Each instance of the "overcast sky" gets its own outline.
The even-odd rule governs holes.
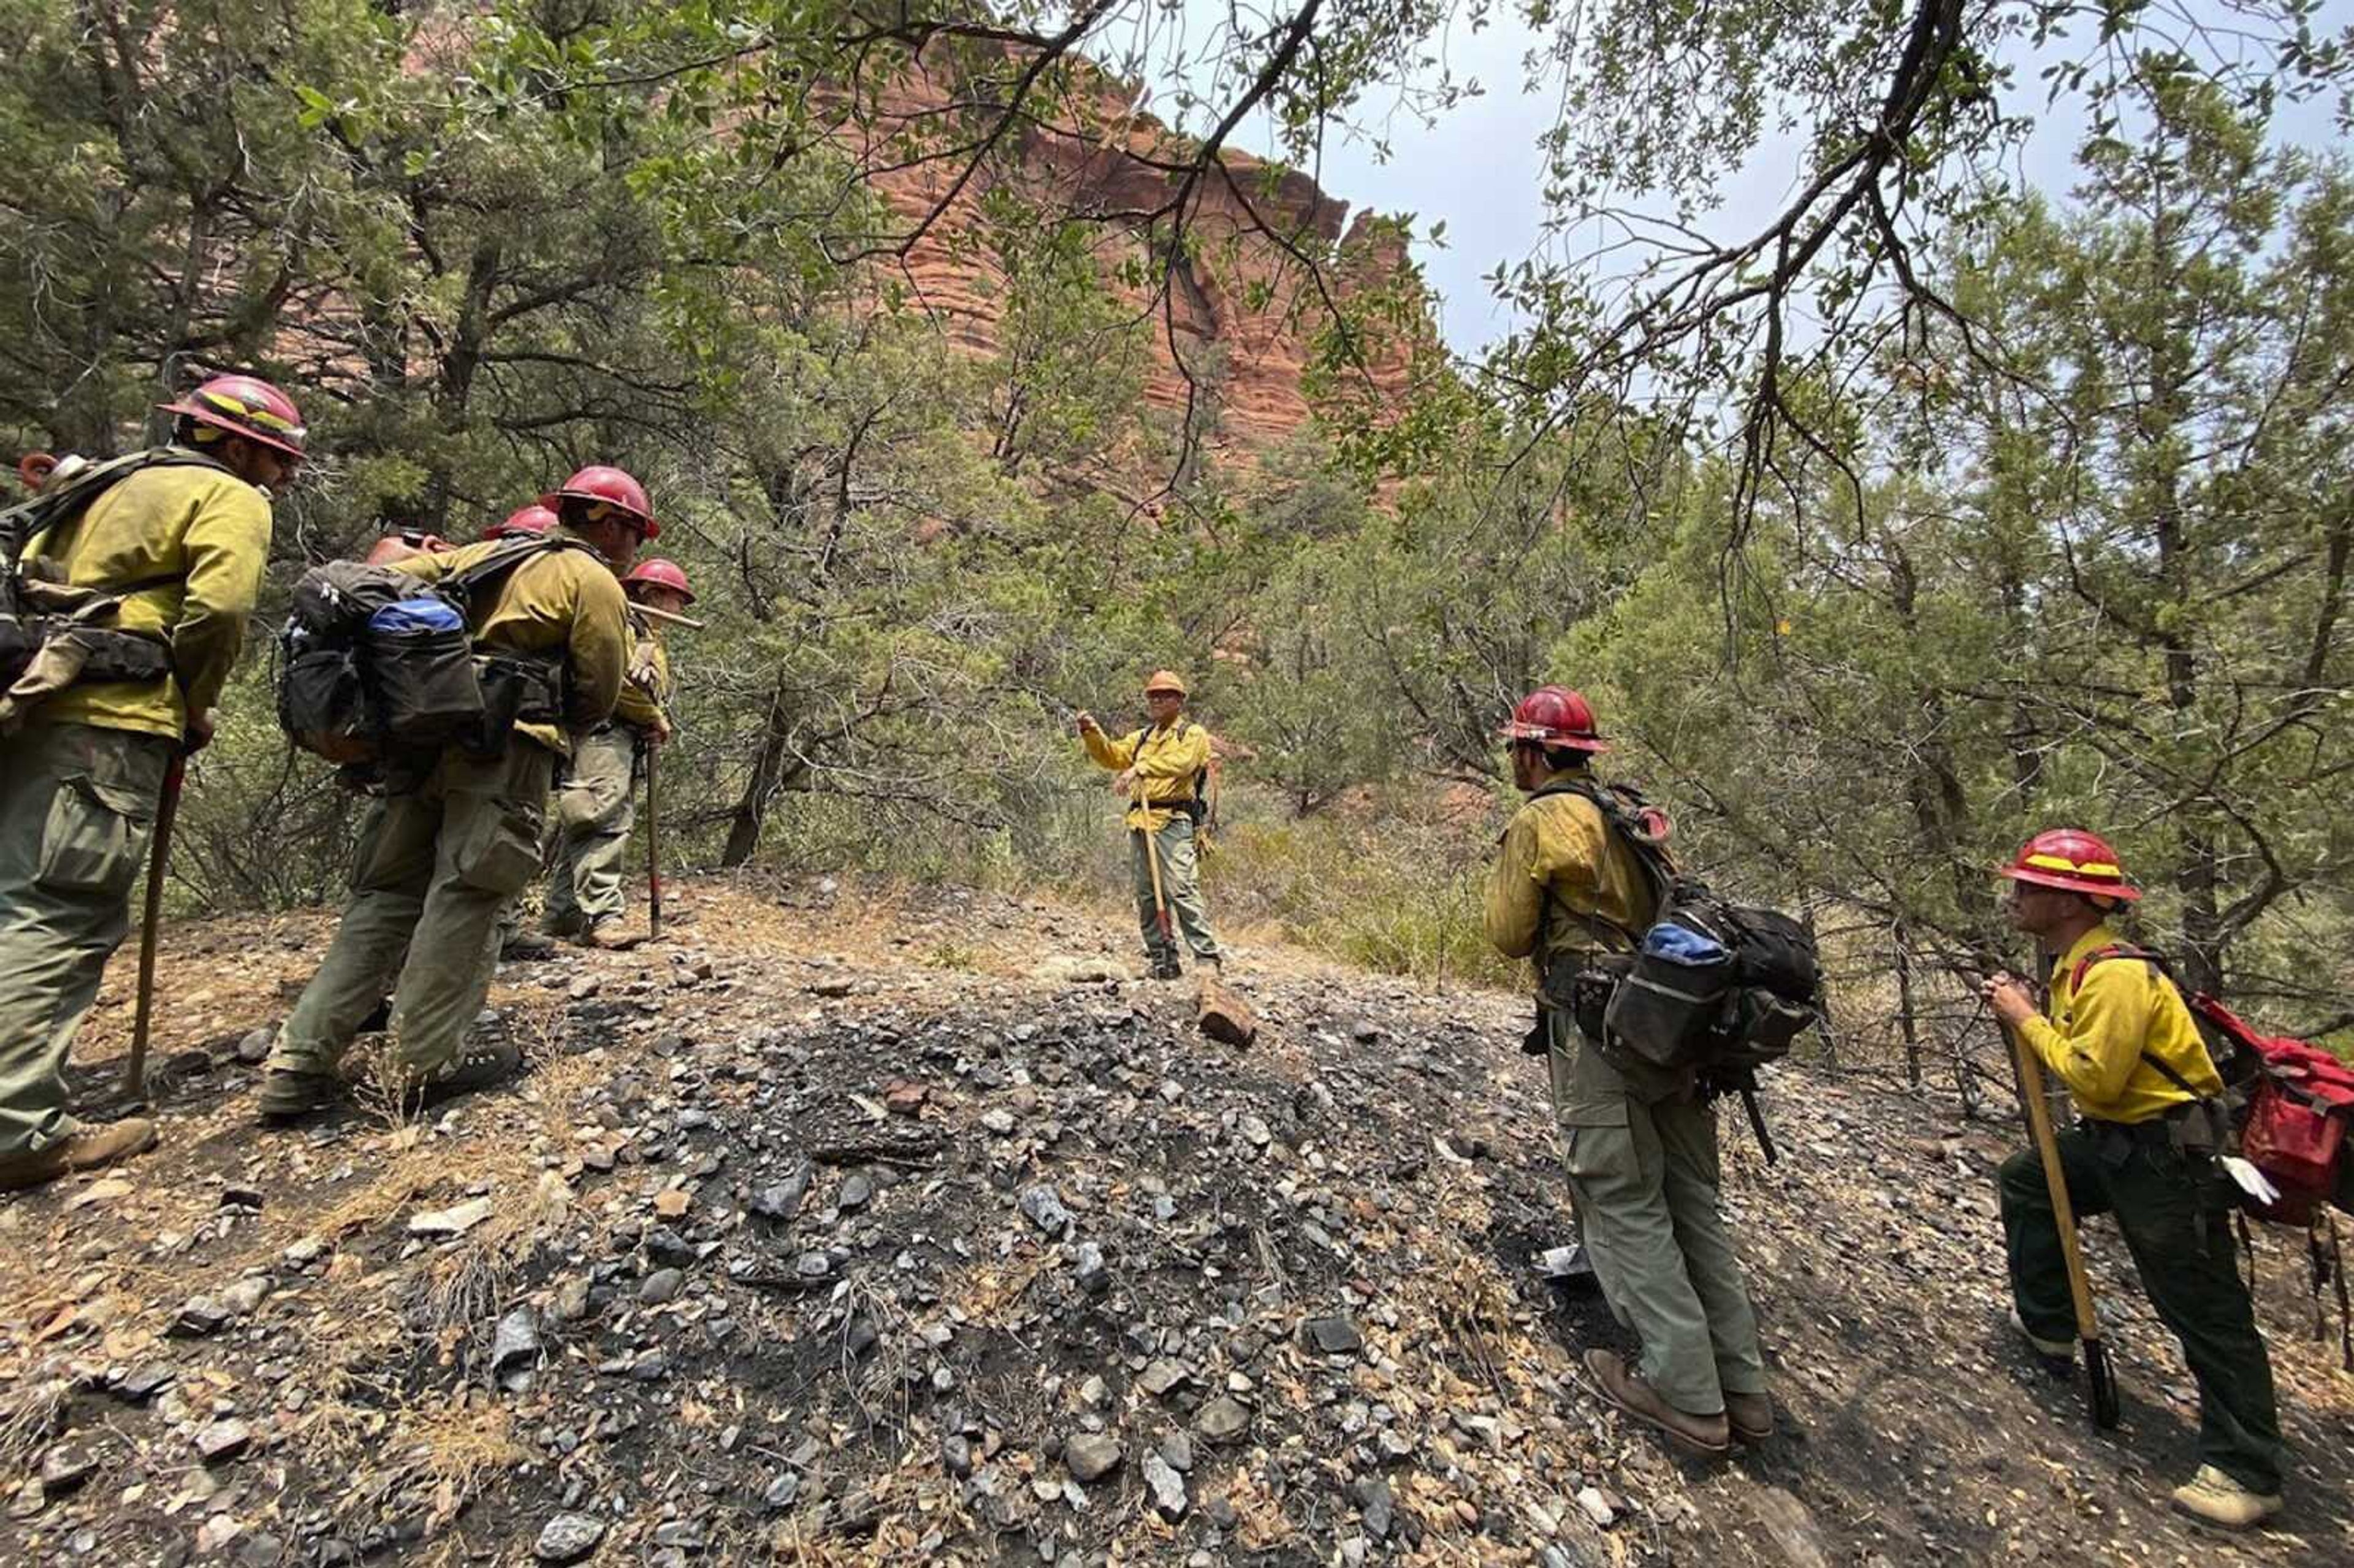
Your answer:
[[[1479,80],[1486,95],[1460,105],[1427,130],[1402,113],[1387,126],[1390,157],[1381,162],[1371,138],[1331,137],[1319,175],[1323,190],[1356,208],[1413,213],[1422,232],[1444,219],[1446,247],[1419,246],[1416,256],[1442,301],[1442,326],[1452,347],[1468,355],[1511,327],[1482,279],[1499,265],[1524,260],[1542,239],[1542,164],[1535,139],[1553,120],[1552,101],[1524,93],[1522,58],[1535,38],[1506,6],[1507,15],[1477,36],[1458,27],[1446,42],[1454,77]],[[1766,145],[1739,176],[1725,183],[1723,206],[1702,225],[1717,239],[1755,232],[1791,193],[1799,149],[1782,142]],[[2019,165],[2021,178],[2062,197],[2074,180],[2072,160],[2082,121],[2066,114],[2041,121]],[[2275,131],[2285,138],[2315,148],[2335,145],[2332,103],[2312,102],[2285,111]],[[2005,107],[2017,113],[2038,109],[2043,99],[2034,60],[2022,60]],[[1229,0],[1186,0],[1186,26],[1198,46]],[[1243,149],[1265,155],[1272,142],[1261,124],[1237,139]],[[2193,8],[2223,11],[2229,0],[2190,0]]]

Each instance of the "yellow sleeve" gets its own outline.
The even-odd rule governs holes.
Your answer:
[[[2139,1061],[2150,1022],[2149,988],[2137,965],[2114,961],[2092,967],[2072,1001],[2069,1024],[2064,1031],[2041,1013],[2031,1018],[2020,1032],[2049,1071],[2062,1080],[2079,1100],[2098,1107],[2117,1102]]]
[[[422,553],[388,563],[388,569],[403,575],[414,577],[428,584],[437,583],[452,569],[452,562],[472,551],[482,553],[479,545],[456,551]]]
[[[620,694],[629,660],[627,599],[617,579],[602,567],[582,561],[575,575],[577,603],[566,646],[570,674],[567,722],[578,729],[591,728],[611,718]]]
[[[1534,813],[1525,809],[1514,816],[1504,834],[1486,889],[1484,917],[1486,935],[1492,945],[1508,959],[1530,956],[1536,944],[1543,913],[1543,886],[1536,871],[1537,832]]]
[[[1608,830],[1598,808],[1587,800],[1569,796],[1562,805],[1540,814],[1532,810],[1533,844],[1530,874],[1540,883],[1564,882],[1588,894],[1599,895],[1603,890],[1601,869],[1609,845]]]
[[[1133,760],[1135,747],[1132,740],[1113,740],[1099,727],[1093,731],[1083,733],[1081,739],[1088,756],[1099,766],[1107,770],[1117,772],[1127,768]]]
[[[1189,724],[1184,733],[1137,758],[1133,767],[1139,779],[1189,779],[1207,766],[1209,756],[1208,734],[1199,724]]]
[[[666,665],[659,640],[651,633],[641,635],[634,624],[629,627],[628,678],[624,682],[613,711],[616,720],[642,728],[653,728],[662,719],[662,702],[668,689]]]
[[[272,516],[269,502],[254,487],[239,482],[220,486],[188,524],[183,546],[186,567],[181,613],[169,631],[173,666],[191,713],[199,713],[216,705],[242,645],[247,620],[256,605],[269,552]]]

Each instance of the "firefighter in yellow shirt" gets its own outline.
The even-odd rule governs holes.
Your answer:
[[[1187,686],[1176,673],[1161,669],[1147,679],[1145,694],[1151,723],[1119,740],[1107,736],[1090,713],[1078,714],[1076,726],[1088,755],[1099,767],[1115,773],[1114,792],[1129,802],[1124,821],[1130,832],[1132,879],[1143,938],[1154,979],[1175,980],[1183,973],[1172,935],[1161,930],[1150,855],[1159,858],[1161,892],[1173,927],[1198,959],[1222,969],[1224,955],[1208,922],[1199,886],[1196,853],[1197,813],[1204,808],[1198,784],[1212,760],[1207,732],[1182,715]]]
[[[1508,958],[1531,958],[1538,972],[1542,1035],[1531,1038],[1546,1054],[1563,1156],[1587,1255],[1615,1318],[1635,1330],[1642,1344],[1638,1367],[1597,1346],[1580,1356],[1588,1377],[1607,1402],[1694,1452],[1714,1457],[1771,1437],[1774,1423],[1755,1318],[1719,1200],[1719,1152],[1714,1114],[1682,1075],[1618,1070],[1558,1003],[1575,977],[1612,955],[1632,953],[1657,916],[1663,893],[1597,803],[1590,758],[1606,749],[1589,703],[1575,690],[1547,685],[1525,696],[1500,734],[1511,745],[1514,782],[1529,798],[1508,825],[1486,890],[1485,929],[1492,944]]]
[[[581,736],[576,745],[558,796],[557,838],[543,929],[549,937],[569,937],[588,947],[625,946],[623,861],[634,820],[634,785],[644,749],[666,744],[673,730],[663,707],[672,693],[668,659],[657,628],[633,611],[631,620],[630,673],[610,721]],[[682,613],[694,598],[683,569],[667,559],[649,558],[630,570],[621,584],[633,603],[672,615]]]
[[[359,837],[352,895],[325,959],[286,1021],[261,1090],[264,1118],[299,1117],[340,1097],[340,1060],[395,974],[390,1024],[403,1100],[429,1103],[509,1078],[522,1065],[518,1047],[505,1039],[469,1044],[468,1032],[487,996],[497,956],[493,937],[500,908],[539,870],[545,805],[557,761],[581,736],[609,721],[622,687],[628,658],[625,599],[616,575],[657,530],[642,487],[618,468],[584,468],[545,501],[576,546],[557,546],[515,566],[483,603],[469,607],[469,630],[477,652],[536,670],[562,693],[561,712],[538,717],[526,708],[498,754],[483,757],[452,745],[435,757],[393,768]],[[493,540],[397,562],[390,568],[431,582],[463,572],[514,542]]]
[[[122,594],[116,629],[153,640],[168,652],[168,673],[143,682],[80,678],[31,704],[20,727],[0,737],[0,971],[9,978],[0,989],[0,1188],[27,1188],[133,1155],[154,1145],[157,1129],[143,1118],[86,1128],[70,1115],[62,1072],[77,1029],[94,1000],[106,961],[129,931],[129,896],[173,759],[210,737],[213,708],[236,662],[266,565],[271,524],[270,491],[282,488],[302,461],[306,433],[295,407],[277,387],[246,376],[216,376],[165,409],[177,417],[171,449],[128,463],[124,478],[89,477],[96,496],[24,542],[26,567],[69,587]]]
[[[2248,1528],[2280,1510],[2284,1460],[2271,1371],[2247,1287],[2238,1274],[2229,1216],[2236,1202],[2215,1160],[2226,1138],[2220,1100],[2223,1086],[2182,997],[2158,964],[2117,942],[2105,917],[2118,903],[2137,899],[2113,848],[2092,832],[2065,828],[2036,834],[2000,874],[2009,881],[2009,918],[2052,959],[2050,1012],[2039,1011],[2026,986],[2006,975],[1986,982],[1990,1008],[2070,1090],[2083,1119],[2057,1138],[2070,1202],[2077,1216],[2114,1213],[2154,1308],[2178,1340],[2200,1393],[2200,1470],[2171,1496],[2176,1509],[2225,1528]],[[2000,1167],[1999,1188],[2016,1325],[2044,1358],[2073,1357],[2073,1309],[2046,1177],[2035,1152],[2022,1150]]]

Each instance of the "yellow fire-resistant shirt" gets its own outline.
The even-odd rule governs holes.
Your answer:
[[[469,609],[469,631],[478,646],[529,653],[563,652],[567,665],[566,727],[577,735],[607,721],[614,712],[629,662],[626,597],[611,571],[595,553],[584,548],[553,550],[523,562]],[[421,555],[392,564],[391,569],[433,583],[464,570],[510,544],[487,540],[444,553]],[[551,725],[518,723],[516,732],[561,755],[568,755],[571,742],[564,731]]]
[[[80,683],[44,700],[34,713],[36,723],[73,723],[181,738],[190,713],[214,706],[238,657],[266,567],[271,527],[270,503],[261,490],[216,468],[190,464],[143,469],[112,484],[56,538],[46,533],[27,542],[25,556],[50,559],[68,585],[101,588],[154,579],[170,579],[125,598],[115,626],[125,631],[162,633],[168,641],[174,674],[154,683]]]
[[[673,690],[666,652],[659,633],[633,614],[629,619],[630,649],[627,675],[614,710],[614,720],[645,731],[655,727]]]
[[[1193,799],[1195,775],[1207,767],[1211,756],[1207,731],[1181,715],[1169,726],[1142,729],[1116,741],[1099,730],[1082,735],[1087,754],[1102,768],[1114,773],[1132,767],[1141,786],[1145,806],[1131,805],[1124,816],[1127,827],[1157,832],[1171,817],[1167,806]]]
[[[2036,1015],[2019,1031],[2047,1069],[2066,1083],[2084,1116],[2110,1122],[2142,1123],[2191,1099],[2220,1095],[2223,1086],[2186,1004],[2177,988],[2147,962],[2120,956],[2088,967],[2081,989],[2070,984],[2079,964],[2089,954],[2119,942],[2105,927],[2097,926],[2072,946],[2051,970],[2052,1015]],[[2186,1093],[2144,1059],[2144,1054],[2165,1063],[2197,1093]]]
[[[1637,854],[1610,828],[1599,807],[1577,794],[1561,793],[1530,800],[1514,815],[1502,836],[1485,895],[1485,929],[1490,941],[1507,958],[1533,957],[1541,965],[1557,952],[1630,951],[1656,917],[1655,895]],[[1549,930],[1540,931],[1545,923],[1547,890],[1553,903]],[[1556,773],[1555,779],[1579,775]]]

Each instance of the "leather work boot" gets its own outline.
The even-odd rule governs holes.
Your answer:
[[[2228,1474],[2212,1466],[2202,1466],[2190,1482],[2171,1491],[2171,1502],[2177,1510],[2204,1521],[2230,1530],[2245,1530],[2278,1513],[2285,1505],[2280,1493],[2261,1493],[2251,1489]]]
[[[1154,959],[1150,973],[1150,978],[1158,980],[1173,980],[1182,979],[1183,971],[1181,963],[1173,958]]]
[[[501,944],[500,957],[503,961],[535,961],[552,959],[557,951],[557,943],[555,938],[541,933],[519,932]]]
[[[1680,1446],[1706,1457],[1723,1457],[1731,1449],[1730,1424],[1725,1414],[1701,1415],[1682,1411],[1668,1404],[1638,1374],[1629,1370],[1620,1356],[1607,1350],[1589,1349],[1581,1358],[1589,1378],[1606,1402],[1624,1413],[1662,1432]]]
[[[455,1057],[432,1068],[409,1070],[403,1090],[404,1105],[419,1109],[496,1085],[516,1075],[522,1065],[522,1049],[509,1040],[464,1048]]]
[[[1771,1397],[1764,1393],[1739,1393],[1727,1392],[1726,1397],[1726,1416],[1732,1437],[1743,1445],[1755,1446],[1762,1444],[1772,1438],[1775,1428],[1775,1414]]]
[[[23,1191],[45,1185],[71,1172],[96,1170],[153,1149],[158,1138],[155,1123],[142,1118],[131,1118],[98,1127],[83,1128],[40,1150],[0,1158],[0,1191]]]
[[[269,1120],[293,1119],[333,1106],[342,1099],[345,1086],[338,1075],[279,1067],[268,1071],[259,1095],[259,1115]]]
[[[616,951],[631,949],[640,945],[645,938],[642,933],[625,932],[620,917],[609,917],[590,923],[574,938],[578,945],[587,948]]]

